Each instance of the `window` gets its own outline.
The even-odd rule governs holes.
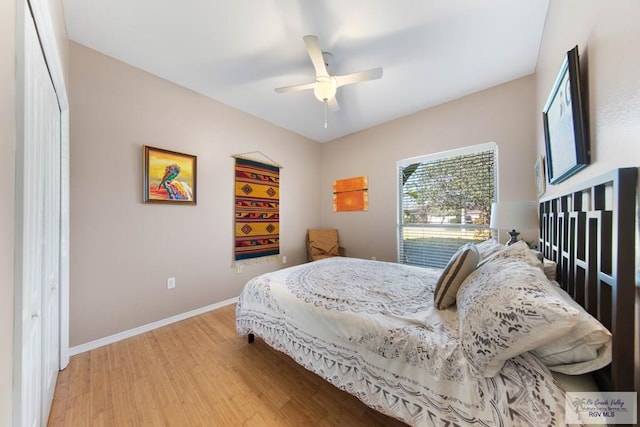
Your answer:
[[[430,267],[444,267],[458,248],[465,243],[485,240],[491,237],[489,226],[491,205],[497,198],[497,146],[494,142],[451,151],[398,161],[399,204],[398,225],[398,259],[400,263]]]

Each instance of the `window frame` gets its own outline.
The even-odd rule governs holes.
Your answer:
[[[485,151],[493,151],[494,157],[494,196],[492,202],[497,202],[499,199],[498,189],[499,191],[499,152],[497,142],[488,142],[439,152],[403,159],[396,162],[396,192],[397,190],[396,199],[396,236],[397,262],[404,264],[402,249],[402,234],[404,225],[403,220],[403,187],[400,169],[416,163],[423,163],[436,161],[458,156],[471,155]],[[486,224],[486,229],[490,230],[493,237],[493,230],[489,228],[489,224]]]

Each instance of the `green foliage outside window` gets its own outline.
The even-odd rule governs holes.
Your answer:
[[[401,188],[399,237],[400,261],[417,265],[444,266],[453,252],[460,246],[468,241],[480,241],[490,237],[489,223],[492,203],[495,199],[496,179],[496,146],[458,155],[426,157],[417,162],[399,167]]]

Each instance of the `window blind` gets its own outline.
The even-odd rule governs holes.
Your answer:
[[[493,144],[484,144],[476,148],[470,147],[460,152],[442,153],[401,162],[398,167],[399,198],[398,231],[398,258],[400,263],[430,267],[444,267],[458,248],[465,243],[485,240],[491,236],[489,225],[492,202],[496,200],[497,162],[497,146]]]

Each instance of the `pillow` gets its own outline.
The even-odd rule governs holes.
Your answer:
[[[564,300],[566,304],[576,309],[579,313],[579,322],[564,335],[547,344],[537,348],[532,351],[550,370],[570,375],[579,375],[599,369],[609,364],[611,360],[612,335],[599,321],[592,316],[563,290],[558,287],[553,289]]]
[[[544,258],[544,257],[543,253],[534,249],[530,249],[530,251],[533,255],[537,257],[539,261],[543,262]]]
[[[505,249],[506,247],[505,245],[500,243],[493,239],[489,239],[482,242],[475,244],[480,256],[480,261],[485,259],[492,255]]]
[[[509,246],[505,246],[501,251],[493,253],[485,259],[480,261],[478,267],[492,260],[511,258],[517,258],[532,266],[539,268],[542,272],[543,268],[543,265],[541,261],[535,253],[535,251],[531,251],[525,242],[521,240]]]
[[[437,281],[434,296],[434,304],[437,309],[442,310],[455,304],[457,291],[459,287],[465,278],[476,268],[479,259],[479,255],[478,251],[473,243],[467,243],[458,249],[450,260]]]
[[[543,270],[545,274],[550,281],[556,281],[557,264],[556,262],[546,258],[544,258],[543,261]]]
[[[499,372],[506,360],[522,353],[542,346],[567,333],[579,321],[579,314],[576,309],[566,304],[556,292],[540,268],[531,265],[519,256],[493,258],[468,276],[459,288],[457,299],[461,346],[464,355],[470,365],[472,373],[479,377],[493,377]]]

